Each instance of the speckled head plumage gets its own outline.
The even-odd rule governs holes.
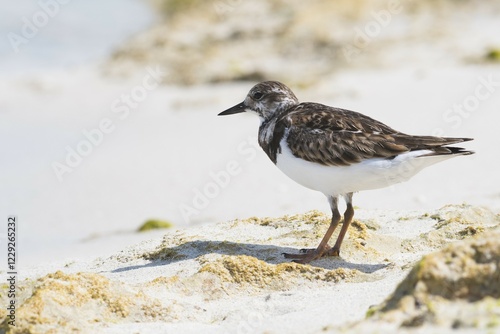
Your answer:
[[[218,114],[221,115],[228,115],[243,112],[254,112],[264,121],[300,103],[294,93],[284,84],[276,81],[266,81],[255,85],[250,91],[243,102],[228,109]]]

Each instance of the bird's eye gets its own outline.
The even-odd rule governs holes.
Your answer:
[[[262,92],[258,91],[252,94],[253,99],[258,100],[260,100],[263,96],[264,94]]]

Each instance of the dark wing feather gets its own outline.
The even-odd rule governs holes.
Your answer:
[[[352,111],[330,107],[314,103],[300,103],[286,114],[277,122],[285,125],[289,130],[287,142],[294,155],[305,160],[325,165],[346,166],[372,158],[392,158],[399,154],[410,151],[426,149],[433,151],[428,155],[445,154],[470,154],[471,152],[441,146],[471,140],[467,138],[449,138],[426,136],[412,136],[399,132],[380,122],[362,114]]]

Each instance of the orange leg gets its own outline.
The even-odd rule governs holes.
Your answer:
[[[294,262],[303,263],[308,263],[322,256],[331,248],[328,246],[328,242],[334,232],[340,221],[341,216],[338,210],[338,196],[330,196],[329,200],[332,211],[332,217],[330,225],[326,233],[321,241],[319,245],[316,249],[308,250],[300,250],[301,254],[296,254],[284,253],[285,258],[293,259]]]
[[[344,213],[344,222],[336,242],[333,248],[329,249],[325,255],[332,256],[340,256],[340,248],[346,233],[352,221],[354,214],[354,210],[352,204],[352,193],[350,193],[344,196],[346,201],[347,207]]]

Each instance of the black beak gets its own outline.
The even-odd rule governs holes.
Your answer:
[[[218,114],[218,116],[221,116],[234,114],[238,113],[245,112],[245,107],[244,102],[241,103],[236,105]]]

